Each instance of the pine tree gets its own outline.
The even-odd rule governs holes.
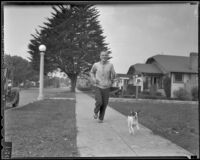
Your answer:
[[[40,26],[41,30],[40,32],[36,30],[36,34],[31,36],[34,38],[30,41],[29,48],[29,52],[31,55],[31,59],[33,67],[37,70],[39,70],[39,61],[40,57],[38,48],[40,44],[46,44],[47,50],[45,53],[44,64],[45,62],[44,70],[45,74],[54,70],[58,68],[63,72],[67,74],[70,79],[72,83],[72,90],[74,93],[78,74],[86,74],[90,70],[93,63],[99,60],[99,55],[102,50],[105,50],[111,53],[108,48],[105,42],[105,36],[103,36],[103,30],[98,20],[99,14],[98,10],[92,5],[84,4],[78,5],[62,5],[52,6],[53,12],[51,18],[47,18],[48,22],[43,23],[46,26]]]

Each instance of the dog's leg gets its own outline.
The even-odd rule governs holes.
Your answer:
[[[130,123],[128,119],[128,130],[131,135],[131,132]]]
[[[129,134],[133,134],[133,129],[130,123],[128,127],[129,129]]]
[[[131,126],[131,133],[134,134],[134,129],[132,125]]]
[[[132,134],[131,128],[129,131],[129,134]]]
[[[130,127],[129,128],[129,134],[132,134],[132,131]]]
[[[138,122],[136,126],[137,130],[141,129],[140,128]]]
[[[129,134],[132,134],[131,125],[131,123],[129,117],[128,118],[127,123],[128,121],[128,126]]]

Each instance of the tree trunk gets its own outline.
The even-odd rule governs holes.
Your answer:
[[[71,81],[71,92],[75,92],[76,85],[77,79],[77,75],[74,75],[69,77]]]

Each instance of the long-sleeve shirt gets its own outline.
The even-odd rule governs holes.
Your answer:
[[[95,86],[101,88],[107,88],[111,87],[112,83],[112,81],[115,77],[116,75],[113,64],[112,64],[108,62],[107,61],[104,65],[102,62],[97,62],[96,64],[95,62],[91,69],[90,73],[91,77],[93,80],[96,79],[96,83]]]

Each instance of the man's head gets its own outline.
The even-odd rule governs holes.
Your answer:
[[[107,61],[109,57],[108,52],[106,51],[101,51],[100,56],[101,61],[103,62],[107,62]]]

